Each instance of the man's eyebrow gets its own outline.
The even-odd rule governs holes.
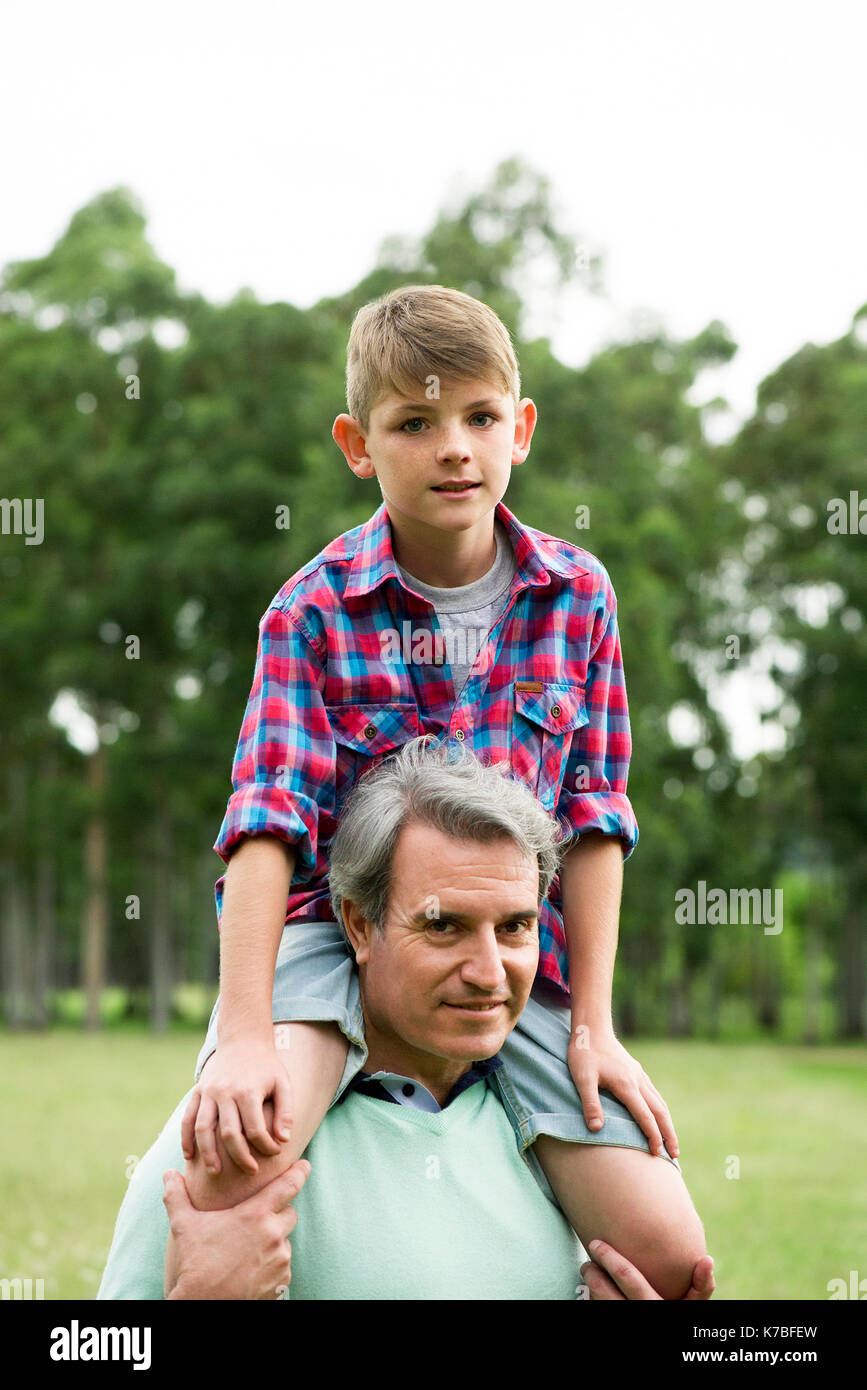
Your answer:
[[[414,923],[422,923],[426,921],[455,921],[464,924],[471,923],[473,919],[465,914],[455,911],[441,911],[431,918],[426,910],[421,910],[410,919]],[[538,905],[534,905],[531,909],[517,910],[504,916],[499,919],[500,924],[517,920],[536,920],[538,916]]]
[[[430,399],[422,403],[416,403],[410,402],[392,407],[388,413],[388,419],[394,419],[406,411],[426,411],[431,409],[432,403]],[[494,398],[488,398],[468,404],[464,409],[469,410],[476,410],[488,406],[501,406],[502,402]]]

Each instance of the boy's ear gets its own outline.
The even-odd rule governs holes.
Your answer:
[[[515,430],[511,461],[513,466],[519,466],[529,454],[531,441],[537,420],[537,412],[534,402],[529,398],[523,398],[519,403],[516,413]]]
[[[374,928],[364,917],[360,909],[352,902],[344,900],[341,905],[344,927],[354,953],[358,965],[367,963],[370,952],[370,941]]]
[[[375,476],[375,471],[366,447],[366,439],[356,418],[344,413],[336,417],[332,430],[332,436],[342,451],[351,470],[360,478],[369,478]]]

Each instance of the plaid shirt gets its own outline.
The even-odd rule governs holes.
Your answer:
[[[241,837],[271,832],[292,846],[296,856],[285,921],[333,920],[328,884],[328,848],[347,794],[363,771],[409,740],[426,733],[462,743],[485,761],[505,761],[574,839],[590,829],[621,837],[627,859],[638,840],[638,827],[626,791],[631,740],[614,593],[606,570],[594,556],[574,545],[521,524],[501,502],[496,509],[514,548],[516,571],[502,613],[490,631],[458,699],[434,607],[404,584],[396,570],[388,515],[384,502],[368,522],[335,539],[281,588],[261,620],[254,677],[233,763],[233,792],[214,848],[226,863]],[[568,966],[558,874],[540,908],[540,974],[568,992]],[[222,913],[224,876],[215,885],[218,921]]]

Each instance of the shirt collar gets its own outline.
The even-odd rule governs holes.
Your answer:
[[[588,571],[578,558],[562,554],[550,538],[531,528],[524,526],[501,501],[495,509],[495,515],[506,528],[514,551],[518,576],[523,587],[548,585],[554,576],[565,581]],[[361,598],[392,577],[405,588],[397,569],[393,553],[391,524],[384,501],[371,518],[360,528],[344,593],[346,599]]]
[[[393,1093],[393,1088],[387,1089],[383,1083],[383,1079],[405,1083],[410,1082],[420,1090],[426,1092],[426,1088],[418,1080],[393,1073],[385,1073],[381,1072],[372,1074],[362,1070],[355,1075],[338,1100],[337,1104],[345,1100],[351,1089],[380,1099],[400,1103]],[[437,1110],[444,1109],[469,1087],[484,1079],[503,1065],[498,1053],[492,1057],[474,1062],[467,1071],[459,1079],[451,1090],[442,1107],[436,1106]]]

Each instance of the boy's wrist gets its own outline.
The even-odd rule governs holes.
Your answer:
[[[236,1015],[231,1015],[227,1018],[221,1015],[218,1019],[217,1031],[218,1041],[222,1046],[239,1042],[273,1045],[273,1024],[269,1007],[268,1012],[252,1015],[248,1012]]]
[[[610,1007],[600,1007],[597,1001],[592,1007],[579,1000],[573,996],[571,1006],[571,1023],[573,1031],[577,1028],[581,1027],[600,1033],[604,1031],[613,1032],[613,1019]]]

